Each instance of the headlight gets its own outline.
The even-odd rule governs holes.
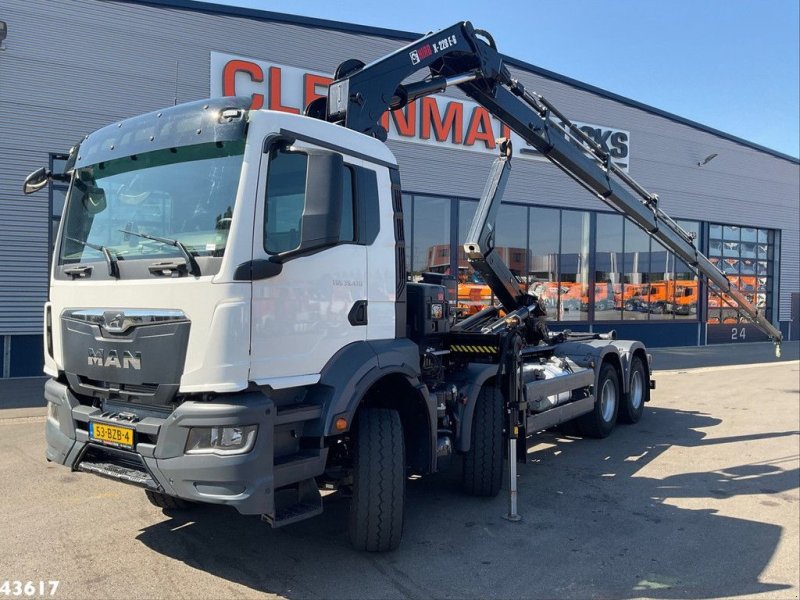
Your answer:
[[[257,432],[258,425],[241,426],[195,427],[190,428],[185,450],[186,454],[242,454],[250,451],[254,444]]]

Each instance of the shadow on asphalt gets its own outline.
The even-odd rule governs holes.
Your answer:
[[[721,422],[702,413],[647,407],[644,420],[636,427],[619,427],[609,439],[599,442],[545,433],[520,472],[520,512],[524,518],[520,524],[502,520],[506,505],[504,496],[489,500],[463,497],[458,491],[458,470],[408,483],[404,540],[399,551],[378,556],[353,552],[346,540],[348,502],[333,496],[326,498],[324,515],[278,531],[225,507],[201,507],[183,518],[171,518],[143,529],[137,539],[158,553],[243,586],[292,598],[385,597],[557,597],[562,598],[615,597],[692,598],[741,596],[786,589],[786,585],[761,582],[761,575],[775,552],[781,536],[781,526],[725,516],[710,508],[694,509],[675,507],[676,500],[730,498],[741,495],[773,494],[760,504],[795,501],[786,493],[798,487],[799,470],[781,468],[797,457],[750,463],[712,472],[686,472],[661,478],[647,477],[648,465],[673,446],[694,448],[774,437],[796,438],[788,447],[797,447],[798,431],[708,439],[706,434]]]

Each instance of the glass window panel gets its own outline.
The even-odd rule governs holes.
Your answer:
[[[405,246],[405,253],[406,275],[408,278],[413,271],[411,247],[412,249],[412,212],[413,196],[404,193],[402,196],[403,224],[404,222],[403,230]]]
[[[463,247],[469,227],[477,209],[478,202],[470,200],[460,200],[458,207],[458,302],[460,314],[466,317],[493,303],[493,294],[481,275],[474,271],[467,260]]]
[[[696,277],[690,278],[680,278],[676,276],[673,298],[673,302],[668,311],[673,315],[675,319],[697,319],[697,305],[699,294],[699,283]]]
[[[724,226],[723,231],[723,239],[727,240],[740,241],[740,227],[736,226]]]
[[[724,273],[728,275],[737,275],[739,271],[739,259],[727,258],[722,261],[722,268]]]
[[[749,227],[742,227],[741,230],[741,241],[746,242],[744,241],[755,242],[757,238],[757,229]]]
[[[723,242],[720,240],[715,240],[711,239],[709,243],[709,257],[717,257],[722,256]]]
[[[768,273],[768,263],[765,261],[756,261],[756,274],[760,276],[766,276]]]
[[[711,239],[722,239],[722,225],[711,224],[709,230],[709,235]]]
[[[340,237],[340,241],[354,241],[354,209],[355,199],[353,193],[353,171],[350,167],[344,166],[342,176],[342,197],[343,201],[341,218]]]
[[[755,266],[755,261],[752,259],[747,259],[743,258],[740,262],[740,273],[743,275],[754,275],[756,267]]]
[[[696,319],[699,294],[700,290],[700,283],[696,274],[686,263],[676,257],[674,268],[674,280],[673,303],[667,308],[675,319]],[[678,220],[678,224],[688,232],[695,234],[695,242],[698,246],[700,224],[696,221]]]
[[[640,228],[630,221],[626,220],[624,226],[625,236],[623,266],[623,285],[622,292],[623,318],[627,320],[646,320],[648,316],[649,293],[648,276],[650,269],[650,239]]]
[[[613,215],[601,213],[597,215],[596,252],[595,257],[595,283],[594,298],[595,320],[621,320],[622,308],[623,231],[624,225],[624,218],[620,215]]]
[[[549,318],[556,319],[559,291],[559,259],[560,213],[558,209],[531,207],[529,211],[529,249],[528,280],[532,286],[531,291],[543,300],[548,308]]]
[[[724,241],[723,244],[723,256],[728,257],[738,257],[740,254],[740,243],[733,241]]]
[[[757,241],[761,243],[767,243],[768,241],[768,230],[763,229],[759,229],[757,235]]]
[[[450,273],[450,199],[414,195],[412,263],[412,279],[418,281],[423,271],[432,271],[442,273]]]
[[[756,258],[756,242],[742,242],[740,248],[741,256],[744,258]]]
[[[68,188],[57,186],[52,186],[52,216],[62,216],[67,190]]]
[[[67,161],[66,159],[62,159],[53,157],[51,157],[51,169],[53,173],[59,174],[63,174]]]
[[[768,259],[768,245],[765,243],[757,243],[756,254],[757,258],[762,259]]]
[[[680,219],[676,221],[678,225],[686,231],[694,236],[695,244],[697,244],[699,239],[700,225],[699,221],[685,220],[680,220]]]
[[[565,290],[561,294],[561,303],[559,311],[561,319],[572,321],[588,321],[588,312],[581,307],[584,303],[588,304],[587,298],[589,274],[589,237],[590,221],[588,212],[564,210],[562,214],[561,232],[560,281],[559,286]]]
[[[523,206],[507,204],[501,204],[498,212],[496,236],[496,247],[499,254],[502,259],[516,277],[525,290],[527,288],[528,251],[527,246],[527,208]]]
[[[650,285],[650,293],[648,309],[650,314],[650,319],[664,320],[673,318],[670,310],[673,304],[675,287],[673,276],[674,268],[674,255],[670,252],[656,240],[651,240],[650,271],[648,278]]]

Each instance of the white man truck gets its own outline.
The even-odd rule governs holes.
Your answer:
[[[351,495],[349,534],[354,547],[377,552],[397,548],[402,534],[406,477],[440,471],[460,454],[463,490],[472,495],[493,496],[500,492],[505,458],[509,469],[509,518],[517,519],[516,462],[525,460],[528,439],[537,432],[569,421],[580,434],[604,438],[618,421],[637,423],[653,385],[647,353],[641,342],[616,340],[614,335],[555,333],[546,328],[544,302],[525,292],[495,251],[495,216],[510,169],[511,144],[502,141],[464,248],[500,303],[459,322],[454,317],[454,279],[428,273],[421,282],[406,281],[400,173],[381,124],[383,113],[455,85],[594,194],[633,221],[709,279],[779,343],[781,335],[696,248],[692,238],[659,209],[657,200],[611,162],[611,157],[548,102],[512,79],[490,35],[464,22],[425,37],[369,65],[351,59],[339,66],[327,96],[309,104],[303,116],[249,108],[250,98],[221,98],[181,105],[113,124],[89,135],[72,149],[64,174],[34,171],[23,186],[28,194],[56,178],[70,183],[52,263],[50,293],[44,316],[47,460],[144,488],[150,502],[169,510],[197,503],[225,504],[280,527],[321,513],[321,487]],[[422,68],[431,71],[425,80],[403,83]]]

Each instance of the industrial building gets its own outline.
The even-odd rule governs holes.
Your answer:
[[[250,96],[253,107],[301,113],[306,104],[323,93],[337,65],[349,57],[368,62],[414,40],[419,34],[184,0],[123,1],[119,0],[6,0],[0,10],[0,345],[3,378],[41,375],[42,353],[42,307],[48,296],[48,263],[66,194],[65,185],[53,185],[49,192],[24,197],[20,185],[27,174],[41,166],[62,167],[66,151],[89,132],[120,119],[208,96]],[[800,161],[796,158],[509,57],[511,72],[529,89],[546,96],[610,153],[615,162],[661,199],[661,208],[696,236],[697,244],[780,328],[787,340],[800,336]],[[616,332],[652,346],[689,346],[765,339],[675,257],[607,207],[517,139],[515,164],[498,222],[498,247],[520,282],[547,301],[555,328]],[[495,139],[508,133],[504,125],[461,94],[450,93],[426,98],[385,117],[390,147],[400,164],[404,194],[406,261],[411,279],[431,269],[458,277],[460,310],[468,313],[492,301],[488,289],[470,269],[460,248],[496,150]]]

